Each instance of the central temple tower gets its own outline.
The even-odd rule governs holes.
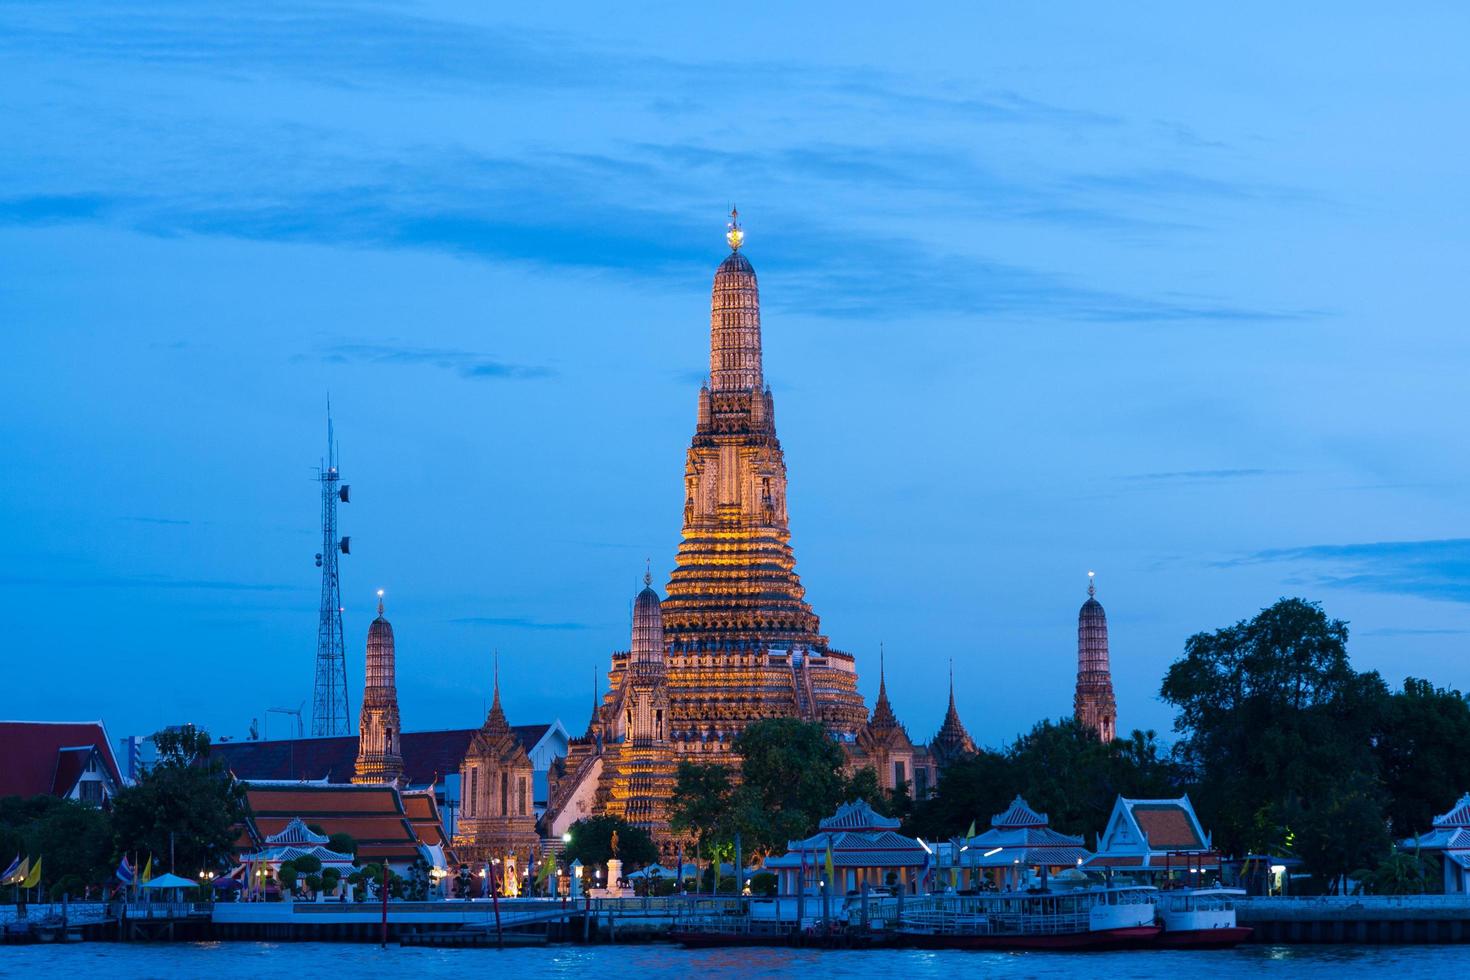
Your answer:
[[[619,811],[659,835],[667,832],[668,762],[651,763],[666,739],[670,759],[737,764],[731,742],[747,725],[765,718],[795,717],[819,723],[847,745],[868,720],[851,655],[831,649],[796,573],[787,512],[787,472],[775,427],[773,398],[763,376],[759,291],[755,268],[741,250],[745,238],[734,210],[725,236],[731,250],[715,271],[710,308],[710,375],[699,391],[695,431],[685,459],[681,541],[660,610],[664,651],[655,702],[646,653],[614,652],[608,690],[596,706],[587,738],[575,740],[551,793],[552,827],[557,834],[572,814]],[[668,706],[666,735],[655,725],[652,743],[641,735],[645,705],[664,704]]]

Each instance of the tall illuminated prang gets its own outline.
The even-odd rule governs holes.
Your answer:
[[[1111,742],[1116,735],[1117,709],[1111,680],[1108,629],[1105,611],[1097,599],[1093,572],[1089,572],[1088,598],[1079,610],[1078,625],[1078,663],[1074,709],[1077,722],[1094,733],[1102,742]]]
[[[681,539],[661,609],[668,714],[666,736],[674,759],[736,763],[730,743],[749,724],[764,718],[791,717],[815,721],[849,744],[867,719],[852,656],[831,648],[796,573],[788,518],[787,473],[775,426],[773,394],[764,383],[759,289],[755,269],[742,250],[746,236],[733,209],[726,237],[730,250],[715,272],[711,300],[709,381],[699,390],[694,434],[686,454]],[[644,740],[630,698],[643,696],[645,667],[630,671],[630,653],[613,654],[608,690],[595,710],[590,737],[572,746],[564,777],[552,791],[553,828],[569,814],[648,806],[647,793],[666,794],[667,780],[650,779],[635,793],[633,775],[652,773],[646,760],[624,766],[620,756]],[[644,812],[662,813],[664,799]]]

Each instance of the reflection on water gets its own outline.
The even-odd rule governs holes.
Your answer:
[[[116,978],[331,976],[359,977],[385,975],[402,980],[493,972],[539,978],[575,977],[579,979],[674,976],[685,978],[807,976],[863,979],[890,976],[921,980],[957,977],[963,970],[976,977],[1023,978],[1099,976],[1114,980],[1168,976],[1333,978],[1376,974],[1394,980],[1470,976],[1470,947],[1248,946],[1231,951],[1145,951],[1102,953],[1000,953],[949,951],[814,951],[767,948],[687,951],[663,945],[525,948],[508,950],[403,948],[353,944],[213,942],[165,945],[98,943],[0,948],[0,976]]]

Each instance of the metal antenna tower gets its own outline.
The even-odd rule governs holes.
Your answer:
[[[317,566],[322,569],[321,603],[319,617],[312,724],[313,736],[347,735],[351,733],[349,715],[338,554],[350,554],[350,537],[337,537],[337,504],[350,502],[350,486],[341,483],[337,465],[337,452],[328,400],[328,455],[317,473],[322,495],[322,550],[315,556]]]

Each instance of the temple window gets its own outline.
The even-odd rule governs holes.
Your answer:
[[[479,776],[478,767],[471,767],[469,780],[470,790],[466,803],[467,815],[474,816],[476,811],[476,799],[478,795]]]
[[[518,814],[523,816],[527,814],[526,799],[526,780],[524,776],[519,776],[517,782],[517,806]]]
[[[893,763],[894,783],[894,789],[901,787],[906,781],[906,773],[904,761],[896,761]]]
[[[509,784],[508,773],[502,771],[500,781],[500,811],[502,816],[509,815]]]
[[[655,737],[661,741],[664,736],[664,713],[662,709],[658,709],[655,713]]]

